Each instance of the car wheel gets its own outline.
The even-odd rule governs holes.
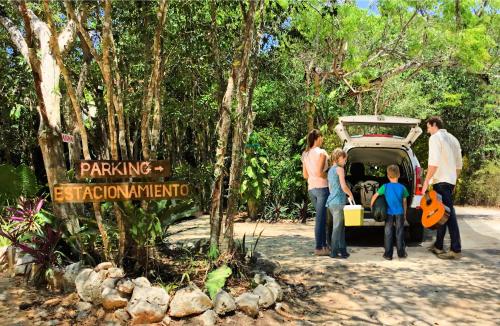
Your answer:
[[[421,242],[423,241],[424,233],[424,228],[420,223],[418,224],[412,224],[409,226],[410,240],[416,242]]]

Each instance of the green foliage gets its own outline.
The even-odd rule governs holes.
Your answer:
[[[193,205],[192,201],[161,200],[159,201],[151,201],[146,210],[129,202],[123,202],[124,212],[130,226],[129,231],[132,238],[139,246],[155,244],[156,240],[162,237],[170,226],[178,222],[191,216],[199,209]]]
[[[262,22],[260,50],[250,62],[257,83],[249,106],[255,114],[250,142],[259,146],[247,148],[240,192],[248,207],[257,204],[263,213],[262,218],[271,221],[284,218],[304,218],[311,214],[300,157],[305,146],[307,103],[314,106],[314,126],[321,128],[325,136],[324,148],[329,152],[342,144],[332,130],[341,115],[373,114],[377,105],[377,113],[425,119],[436,113],[444,118],[447,129],[459,139],[468,162],[462,178],[472,185],[457,190],[462,203],[495,203],[489,196],[475,196],[489,185],[483,185],[488,171],[495,171],[500,152],[500,129],[498,73],[498,48],[500,26],[498,1],[379,0],[370,2],[375,11],[360,8],[355,1],[306,0],[265,0],[265,11],[256,18]],[[192,191],[192,201],[170,201],[150,202],[145,211],[136,204],[123,208],[129,218],[130,232],[137,243],[148,245],[161,238],[169,226],[193,214],[197,207],[206,213],[210,206],[220,106],[241,32],[242,13],[239,1],[172,1],[167,12],[167,27],[162,31],[161,54],[165,59],[160,90],[161,132],[157,158],[169,160],[176,178],[189,181]],[[37,168],[37,176],[44,178],[43,163],[38,151],[37,132],[39,119],[30,67],[14,45],[7,30],[0,25],[0,162],[0,174],[0,205],[14,202],[20,195],[33,196],[40,190],[31,167]],[[140,152],[141,110],[152,67],[151,54],[156,22],[157,3],[114,1],[112,13],[117,66],[112,69],[122,76],[124,112],[134,160]],[[102,76],[96,62],[91,59],[81,102],[93,158],[106,157],[109,133]],[[91,257],[102,246],[94,218],[82,208],[82,231],[76,235],[67,235],[67,241],[75,245],[78,236]],[[101,54],[102,9],[97,2],[81,2],[88,9],[87,28]],[[78,38],[65,57],[65,63],[73,75],[74,85],[86,59]],[[67,20],[63,3],[50,2],[57,29],[61,32]],[[424,134],[412,147],[422,166],[426,166],[428,136]],[[112,243],[116,243],[117,233],[110,205],[104,205],[106,214],[103,221]],[[1,7],[22,32],[23,26],[16,7],[6,4]],[[420,64],[381,82],[377,78],[409,62]],[[39,3],[29,1],[28,5],[43,21],[45,17]],[[54,89],[64,104],[68,99],[63,82]],[[319,94],[315,93],[312,71],[320,74]],[[66,117],[61,124],[63,131],[72,125]],[[218,260],[218,252],[209,252],[210,260]],[[341,53],[340,61],[335,61],[333,56]],[[460,16],[459,24],[456,16],[457,3]],[[363,91],[357,95],[351,88]]]
[[[131,204],[125,204],[126,208],[126,212],[130,222],[132,222],[129,229],[129,232],[132,238],[139,246],[155,244],[156,238],[162,236],[162,230],[161,223],[157,215],[153,213],[146,213],[143,209],[139,207],[135,207]]]
[[[209,273],[205,282],[205,286],[209,293],[211,299],[213,300],[218,292],[222,289],[225,284],[227,278],[232,274],[232,270],[226,265],[224,265]]]
[[[218,247],[214,245],[210,245],[209,250],[207,256],[210,261],[216,261],[219,256],[219,252]]]
[[[12,202],[16,200],[20,196],[21,192],[21,188],[19,182],[19,176],[16,170],[13,166],[9,165],[0,165],[0,182],[3,186],[0,192],[0,203],[3,207],[8,201]]]
[[[21,190],[21,195],[27,197],[34,197],[38,193],[41,188],[32,169],[24,164],[17,166],[16,170],[18,177],[18,182],[20,186]]]
[[[40,189],[34,172],[28,167],[24,165],[21,165],[16,168],[8,164],[0,165],[0,182],[3,186],[0,190],[0,205],[3,206],[10,202],[11,203],[15,202],[20,196],[29,197],[34,197]]]
[[[252,201],[255,202],[259,201],[264,195],[265,188],[270,185],[269,179],[267,178],[269,166],[269,163],[261,146],[256,139],[256,135],[252,134],[249,141],[246,146],[245,153],[245,165],[243,169],[242,178],[243,180],[240,189],[240,193],[244,202],[251,204]]]
[[[268,203],[265,208],[263,214],[262,219],[269,222],[276,222],[282,219],[289,219],[295,217],[291,213],[290,206],[286,202],[282,200],[283,201],[276,201]]]
[[[488,162],[478,170],[471,169],[470,174],[466,174],[459,182],[456,191],[457,200],[462,203],[466,203],[470,205],[479,205],[500,207],[500,194],[498,190],[498,186],[500,183],[500,160]]]
[[[181,164],[175,168],[175,174],[178,179],[183,180],[189,180],[193,203],[203,211],[207,211],[210,206],[210,200],[211,188],[213,180],[213,164],[210,162],[203,162],[195,168],[187,164]]]
[[[2,237],[0,237],[0,247],[5,247],[11,245],[11,241],[9,239]]]

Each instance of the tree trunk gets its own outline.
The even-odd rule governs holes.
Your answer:
[[[237,72],[238,66],[236,58],[233,61],[232,71],[227,83],[226,91],[223,99],[220,111],[220,118],[217,125],[218,137],[216,152],[216,160],[214,170],[214,183],[212,189],[211,199],[210,220],[211,229],[210,238],[210,245],[218,248],[220,232],[221,230],[221,219],[222,213],[221,204],[222,190],[225,171],[224,173],[225,158],[231,122],[230,114],[234,85],[234,80],[237,79]]]
[[[217,103],[221,105],[222,101],[224,97],[224,76],[220,58],[220,51],[218,39],[217,13],[217,5],[216,0],[211,0],[210,3],[211,27],[211,31],[209,40],[212,48],[213,62],[215,66],[216,74],[218,82]]]
[[[80,104],[70,78],[69,73],[63,62],[59,46],[57,40],[57,32],[52,21],[52,14],[50,11],[48,0],[44,0],[44,6],[47,16],[48,26],[50,30],[50,45],[58,65],[63,75],[69,97],[70,97],[71,103],[74,110],[74,117],[76,117],[77,124],[82,142],[83,157],[87,160],[91,160],[91,157],[88,144],[88,137],[86,129],[84,125]],[[110,258],[109,243],[107,233],[102,223],[100,208],[99,203],[93,203],[96,218],[103,242],[104,250],[104,255],[106,259]],[[79,84],[80,88],[84,86]]]
[[[118,123],[118,143],[122,160],[129,160],[129,152],[127,148],[126,129],[124,113],[124,108],[122,92],[122,87],[121,76],[119,72],[117,53],[115,48],[113,36],[111,32],[109,34],[110,44],[113,56],[113,61],[112,65],[114,74],[113,82],[115,87],[113,94],[113,103],[117,117]]]
[[[255,199],[252,198],[247,201],[247,203],[248,217],[252,220],[256,220],[258,212],[258,201]]]
[[[21,32],[4,13],[0,11],[0,21],[9,33],[12,41],[19,51],[30,65],[34,80],[34,85],[38,102],[37,109],[41,117],[38,135],[38,141],[41,149],[48,181],[49,189],[52,197],[54,184],[67,181],[65,160],[60,131],[61,125],[60,94],[54,90],[58,90],[60,72],[49,46],[50,32],[46,24],[39,19],[31,10],[27,9],[25,1],[18,1],[18,7],[24,22],[24,37]],[[65,204],[54,204],[54,214],[66,223],[68,231],[73,234],[79,231],[78,218],[72,206]],[[70,20],[58,39],[59,46],[64,50],[73,42],[74,22]],[[39,47],[35,48],[33,33],[39,38]]]
[[[143,157],[144,160],[150,160],[150,117],[154,94],[158,94],[155,89],[160,86],[162,75],[160,71],[161,69],[161,37],[166,18],[168,0],[161,0],[159,6],[157,14],[158,24],[155,31],[155,35],[153,45],[153,62],[151,74],[148,87],[144,95],[142,112],[141,129],[141,141]]]
[[[243,147],[246,140],[246,129],[248,117],[248,111],[249,77],[250,73],[249,69],[251,56],[255,41],[255,14],[258,1],[251,1],[245,17],[244,31],[240,51],[237,84],[237,105],[232,133],[233,138],[232,143],[232,149],[227,213],[224,222],[224,231],[222,234],[222,249],[228,252],[232,252],[234,247],[234,218],[237,212],[240,195],[241,172],[243,163]]]
[[[316,67],[313,73],[314,93],[314,97],[312,101],[310,116],[310,118],[312,122],[314,126],[314,119],[316,115],[317,106],[319,99],[321,87],[320,76],[320,72],[316,71],[317,67]]]
[[[307,117],[307,128],[308,132],[314,129],[314,105],[311,100],[312,96],[311,95],[311,75],[313,74],[313,70],[312,72],[314,62],[315,61],[311,60],[305,70],[306,95],[305,108],[306,113]]]
[[[38,134],[38,141],[42,154],[50,192],[53,196],[53,188],[55,184],[67,182],[66,169],[62,143],[60,135],[51,128],[46,127],[42,122]],[[57,204],[53,203],[53,209],[55,216],[64,221],[68,230],[72,234],[76,234],[80,229],[77,214],[71,206],[67,204]]]
[[[455,0],[455,12],[456,26],[456,30],[458,31],[460,30],[462,26],[461,13],[461,7],[460,0]]]
[[[154,101],[153,120],[152,124],[151,135],[151,147],[150,158],[155,161],[158,157],[158,147],[160,139],[161,119],[161,104],[162,102],[161,83],[155,88]],[[162,76],[159,81],[160,83],[163,78],[164,70],[163,72],[164,66],[163,61],[160,66],[160,73]]]
[[[102,64],[103,70],[102,72],[106,87],[106,97],[105,95],[108,117],[109,146],[110,145],[112,160],[119,160],[116,136],[116,129],[115,114],[113,104],[113,82],[111,69],[110,48],[111,19],[111,0],[106,0],[105,3],[104,18],[102,36]]]

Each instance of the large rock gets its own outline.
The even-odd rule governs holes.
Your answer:
[[[99,264],[94,268],[95,273],[103,270],[107,270],[113,267],[113,263],[109,262],[103,262]]]
[[[255,288],[253,292],[254,294],[259,296],[259,298],[258,303],[260,307],[268,308],[274,304],[275,302],[275,298],[273,294],[270,289],[269,289],[263,285],[260,284]]]
[[[217,314],[222,315],[232,312],[236,310],[236,304],[234,298],[229,294],[223,290],[222,290],[217,293],[215,298],[214,299],[214,309]]]
[[[95,304],[100,304],[102,301],[101,291],[102,293],[101,284],[106,280],[107,276],[107,272],[104,270],[97,272],[91,269],[83,269],[78,275],[75,280],[76,289],[80,297],[83,301],[91,302]]]
[[[170,298],[166,291],[162,288],[156,287],[149,287],[135,286],[132,296],[127,306],[127,311],[132,316],[134,324],[154,323],[162,321],[168,308]]]
[[[188,286],[177,291],[174,296],[172,301],[169,315],[172,317],[183,317],[191,315],[203,313],[205,311],[212,308],[213,305],[212,302],[208,296],[195,286]]]
[[[75,287],[75,282],[76,278],[81,270],[83,269],[83,263],[81,262],[76,262],[65,267],[64,272],[63,278],[64,280],[64,285],[65,291],[74,290],[76,286]]]
[[[120,308],[126,307],[128,303],[128,302],[127,298],[122,297],[119,292],[115,289],[107,287],[105,287],[102,291],[102,304],[105,309],[110,310],[114,310]]]
[[[259,300],[259,296],[251,293],[243,293],[243,294],[236,298],[236,304],[239,310],[251,317],[256,318],[258,317],[259,312],[259,308],[258,304]]]
[[[18,258],[17,258],[16,262],[15,271],[15,275],[25,275],[28,270],[29,265],[34,261],[34,259],[31,255],[27,254],[26,254],[22,256]]]
[[[151,284],[147,278],[143,277],[140,277],[133,280],[132,281],[135,286],[142,287],[151,287]]]
[[[280,285],[275,281],[273,282],[267,282],[265,285],[265,287],[269,289],[272,293],[275,301],[279,302],[283,300],[283,291]]]
[[[108,275],[108,277],[113,278],[122,278],[126,275],[125,274],[122,268],[119,268],[114,267],[107,269]]]
[[[110,278],[108,277],[103,281],[101,285],[101,289],[108,288],[114,289],[116,285],[119,280],[118,278]]]
[[[196,319],[201,325],[206,326],[215,326],[217,321],[217,314],[212,310],[208,310],[203,313],[203,314],[196,318]]]
[[[125,294],[132,294],[133,290],[134,290],[135,284],[129,279],[122,279],[120,280],[119,280],[116,286],[116,288],[120,293]]]
[[[254,276],[253,281],[256,285],[263,284],[265,283],[265,280],[266,274],[261,272],[256,272]]]

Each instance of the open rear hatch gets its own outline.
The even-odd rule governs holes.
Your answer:
[[[409,148],[418,138],[422,133],[422,129],[419,127],[420,119],[390,116],[374,115],[366,115],[364,116],[347,116],[339,118],[339,122],[335,128],[335,131],[345,145],[347,143],[353,146],[364,147],[405,147]]]

